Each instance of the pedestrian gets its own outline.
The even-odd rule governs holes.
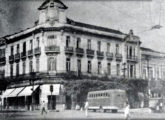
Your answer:
[[[41,111],[42,116],[44,113],[47,114],[46,108],[46,104],[45,101],[42,102]]]
[[[127,101],[126,106],[126,107],[124,111],[124,115],[126,120],[130,120],[130,107]]]
[[[87,100],[85,103],[85,114],[87,118],[88,116],[88,109],[89,105]]]

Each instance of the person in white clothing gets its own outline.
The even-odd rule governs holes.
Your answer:
[[[89,106],[88,101],[86,101],[85,106],[85,114],[87,118],[88,116],[88,108]]]
[[[46,104],[44,100],[42,103],[41,110],[41,111],[42,116],[45,112],[47,114],[46,108]]]
[[[130,107],[128,103],[126,103],[126,107],[124,111],[124,115],[126,120],[130,120]]]

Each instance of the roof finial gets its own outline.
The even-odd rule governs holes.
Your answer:
[[[132,29],[130,29],[129,34],[129,35],[133,35],[134,34]]]

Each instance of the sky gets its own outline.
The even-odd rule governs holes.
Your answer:
[[[165,1],[163,0],[61,0],[67,7],[68,5],[67,16],[74,20],[86,23],[105,27],[113,29],[119,30],[124,33],[128,33],[130,29],[133,29],[135,35],[139,36],[142,42],[142,46],[150,48],[159,51],[165,52]],[[37,8],[41,5],[44,0],[0,0],[0,36],[3,36],[14,33],[29,27],[32,27],[37,19],[39,14]],[[151,30],[151,27],[159,24],[164,27],[159,29],[155,29]]]

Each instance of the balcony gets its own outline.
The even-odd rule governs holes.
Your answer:
[[[28,50],[28,57],[32,57],[33,55],[33,50]]]
[[[41,53],[41,49],[42,48],[39,47],[35,48],[35,52],[34,50],[35,54],[36,55],[40,55]]]
[[[106,53],[107,60],[113,60],[113,53],[107,52]]]
[[[76,54],[79,56],[83,56],[84,54],[84,49],[80,48],[76,48]]]
[[[138,61],[137,56],[127,56],[127,61],[132,62],[137,62]]]
[[[116,53],[115,58],[116,56],[116,61],[121,61],[122,59],[122,54],[118,53]]]
[[[10,55],[9,58],[9,62],[14,62],[14,55]]]
[[[68,47],[70,46],[66,47],[65,48],[65,54],[69,54],[72,55],[74,51],[73,48],[74,47]]]
[[[15,56],[15,61],[19,61],[20,59],[20,53],[16,53]]]
[[[94,50],[88,49],[86,51],[87,57],[94,57]]]
[[[0,57],[0,63],[1,65],[6,64],[6,57],[2,57],[1,59]]]
[[[22,52],[21,55],[21,59],[26,59],[26,52]]]
[[[104,52],[98,51],[97,52],[97,58],[102,59],[104,58]]]
[[[45,52],[48,53],[60,53],[60,47],[58,46],[52,45],[54,46],[46,46],[45,48]]]

